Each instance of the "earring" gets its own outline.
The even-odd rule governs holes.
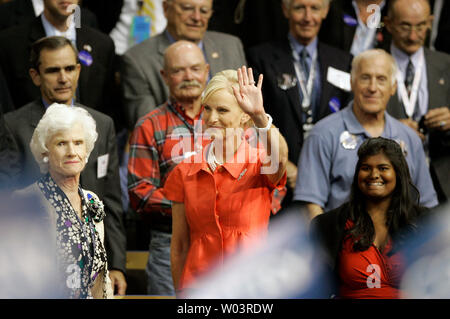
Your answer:
[[[85,162],[87,165],[88,161],[88,158],[86,157]]]
[[[47,156],[44,156],[42,160],[43,160],[44,163],[48,163],[49,160]]]

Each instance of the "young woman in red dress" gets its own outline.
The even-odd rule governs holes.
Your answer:
[[[327,261],[336,276],[336,289],[335,294],[340,298],[376,299],[374,298],[390,299],[402,297],[399,287],[405,265],[405,260],[398,249],[405,241],[408,235],[417,229],[418,220],[423,214],[426,208],[418,206],[412,198],[411,189],[416,190],[411,180],[408,167],[400,145],[395,141],[379,137],[367,139],[358,150],[358,160],[356,168],[349,201],[338,208],[314,218],[311,225],[313,233],[326,252]]]

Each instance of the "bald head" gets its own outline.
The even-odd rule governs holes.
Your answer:
[[[181,40],[174,43],[167,48],[164,55],[164,65],[161,74],[165,82],[169,89],[171,97],[177,101],[182,102],[188,102],[194,100],[199,99],[206,85],[209,71],[209,66],[206,62],[202,51],[195,43],[185,40]]]
[[[426,39],[427,31],[431,28],[433,17],[431,13],[430,5],[428,0],[394,0],[389,3],[388,14],[385,22],[387,30],[392,34],[392,40],[394,45],[399,49],[405,52],[406,54],[411,55],[418,51],[424,44]]]
[[[204,63],[206,63],[204,59],[203,53],[199,47],[194,43],[190,41],[185,40],[181,40],[175,42],[168,47],[165,51],[164,56],[164,64],[163,66],[165,70],[169,67],[173,59],[177,60],[177,58],[188,52],[193,55],[198,56],[198,58],[203,60]]]
[[[413,9],[414,10],[428,10],[428,13],[432,12],[431,11],[429,0],[391,0],[388,4],[388,16],[392,18],[398,13],[403,11],[405,8],[409,7]]]

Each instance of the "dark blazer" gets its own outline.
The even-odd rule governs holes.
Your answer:
[[[29,23],[36,18],[33,6],[31,0],[14,0],[0,5],[0,30],[3,30],[13,26]],[[97,19],[95,15],[90,11],[82,7],[81,10],[81,24],[84,26],[89,26],[97,29]]]
[[[264,74],[263,87],[262,86],[265,110],[273,117],[274,124],[279,128],[281,133],[286,139],[289,149],[289,160],[295,164],[297,163],[300,152],[303,142],[301,102],[299,92],[299,84],[287,89],[280,88],[279,81],[285,74],[295,77],[295,70],[293,62],[292,53],[287,37],[283,42],[270,42],[252,48],[248,50],[247,59],[250,67],[254,68],[257,74]],[[321,93],[317,121],[331,113],[329,103],[332,98],[337,98],[340,102],[341,108],[345,106],[352,95],[336,87],[327,81],[327,71],[330,66],[349,73],[352,58],[350,54],[334,48],[320,42],[318,44],[318,60],[320,64],[321,88]]]
[[[103,112],[110,115],[115,112],[111,106],[111,102],[110,94],[112,90],[114,78],[113,71],[113,65],[115,54],[113,41],[106,35],[90,27],[85,26],[76,29],[77,40],[77,48],[85,51],[88,44],[91,48],[91,54],[93,58],[93,62],[89,67],[81,63],[81,74],[78,82],[79,98],[77,101],[92,108]],[[40,97],[40,89],[34,85],[29,75],[29,65],[30,52],[32,43],[41,38],[46,36],[40,15],[29,24],[13,27],[0,32],[0,64],[6,78],[13,101],[16,108],[24,105]]]
[[[318,36],[320,40],[330,45],[348,52],[350,52],[357,25],[350,25],[344,21],[344,17],[350,17],[357,21],[357,17],[351,0],[335,0],[330,3],[330,8],[327,17],[323,22]],[[375,47],[385,49],[389,48],[391,37],[387,31],[383,23],[383,26],[377,30],[376,37],[376,43]],[[387,15],[388,4],[389,0],[386,0],[386,3],[381,12],[381,22],[383,22],[383,18]]]
[[[118,269],[125,272],[126,258],[126,241],[122,216],[122,204],[118,165],[118,156],[114,125],[112,119],[108,116],[90,108],[77,104],[77,106],[82,107],[90,113],[96,122],[97,126],[98,138],[84,170],[81,174],[80,181],[82,188],[93,191],[104,202],[106,214],[105,223],[105,239],[109,265],[110,269]],[[34,159],[29,146],[33,132],[45,112],[45,108],[41,100],[37,100],[5,115],[6,126],[11,132],[21,158],[20,162],[21,170],[17,177],[17,188],[21,188],[35,182],[41,175],[38,165]],[[109,153],[107,175],[102,178],[97,178],[97,163],[98,157]]]
[[[449,73],[450,67],[450,55],[440,52],[432,51],[424,47],[425,58],[427,71],[428,91],[429,98],[428,105],[429,109],[445,106],[449,107],[450,103],[450,77]],[[431,131],[429,137],[429,153],[431,161],[431,174],[433,178],[433,182],[438,193],[443,192],[447,199],[450,199],[450,182],[449,178],[450,166],[450,131],[445,132],[437,131]],[[388,113],[398,119],[402,119],[407,118],[405,110],[397,94],[395,94],[389,101],[387,108]]]

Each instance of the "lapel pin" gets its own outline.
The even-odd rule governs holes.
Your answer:
[[[340,138],[340,142],[344,148],[345,149],[349,150],[353,150],[356,149],[357,144],[357,140],[356,136],[352,134],[347,131],[345,131],[341,133]]]
[[[239,181],[245,174],[247,171],[246,167],[240,174],[237,180]]]
[[[85,44],[83,47],[83,49],[87,51],[88,52],[92,52],[92,48],[89,44]]]
[[[217,52],[213,52],[211,55],[212,58],[215,59],[219,58],[219,53]]]
[[[446,84],[445,83],[445,82],[444,78],[440,78],[439,80],[439,84],[442,85]]]

